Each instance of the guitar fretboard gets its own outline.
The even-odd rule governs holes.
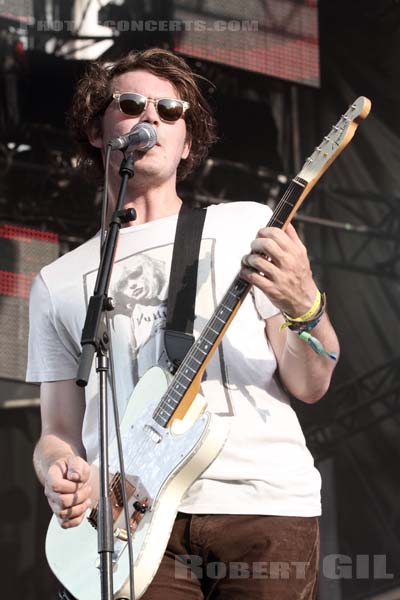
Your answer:
[[[158,424],[165,427],[176,410],[194,379],[218,344],[233,312],[244,299],[251,287],[249,283],[237,275],[230,286],[200,335],[182,362],[152,417]],[[295,177],[292,181],[273,213],[267,226],[282,228],[296,204],[305,187],[307,182],[299,177]]]

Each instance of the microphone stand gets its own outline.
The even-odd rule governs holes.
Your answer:
[[[122,224],[130,222],[136,219],[136,212],[133,208],[122,210],[128,181],[134,174],[134,165],[133,152],[124,155],[119,172],[122,178],[119,191],[116,209],[112,216],[107,237],[102,248],[100,264],[93,294],[90,299],[81,338],[82,352],[80,359],[76,384],[82,387],[87,385],[93,361],[96,352],[96,371],[99,377],[99,453],[100,491],[98,505],[98,552],[100,556],[101,586],[101,600],[113,600],[112,558],[114,550],[112,506],[109,485],[108,458],[108,413],[107,390],[107,377],[109,366],[108,352],[109,346],[109,336],[106,323],[106,312],[114,309],[114,302],[107,294],[113,266],[119,232]]]

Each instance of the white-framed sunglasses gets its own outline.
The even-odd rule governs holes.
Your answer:
[[[141,94],[132,92],[123,92],[115,91],[112,96],[117,103],[120,111],[124,114],[129,116],[136,117],[140,116],[146,109],[149,102],[153,103],[160,118],[167,122],[175,122],[181,118],[189,108],[189,103],[180,99],[168,98],[155,98],[147,97]]]

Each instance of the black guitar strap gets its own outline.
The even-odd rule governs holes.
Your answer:
[[[164,336],[165,349],[173,372],[177,369],[194,342],[193,329],[195,314],[195,306],[199,253],[203,227],[207,209],[192,207],[183,202],[179,213],[175,236],[168,292],[166,329]]]

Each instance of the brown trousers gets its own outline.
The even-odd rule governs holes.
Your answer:
[[[141,600],[314,600],[316,595],[319,555],[319,527],[318,518],[247,515],[191,515],[178,513],[166,551],[157,573]]]
[[[318,518],[241,515],[191,515],[178,513],[166,551],[157,573],[141,600],[315,600],[316,596],[319,559],[319,527]],[[73,600],[72,596],[63,591],[58,598]]]

